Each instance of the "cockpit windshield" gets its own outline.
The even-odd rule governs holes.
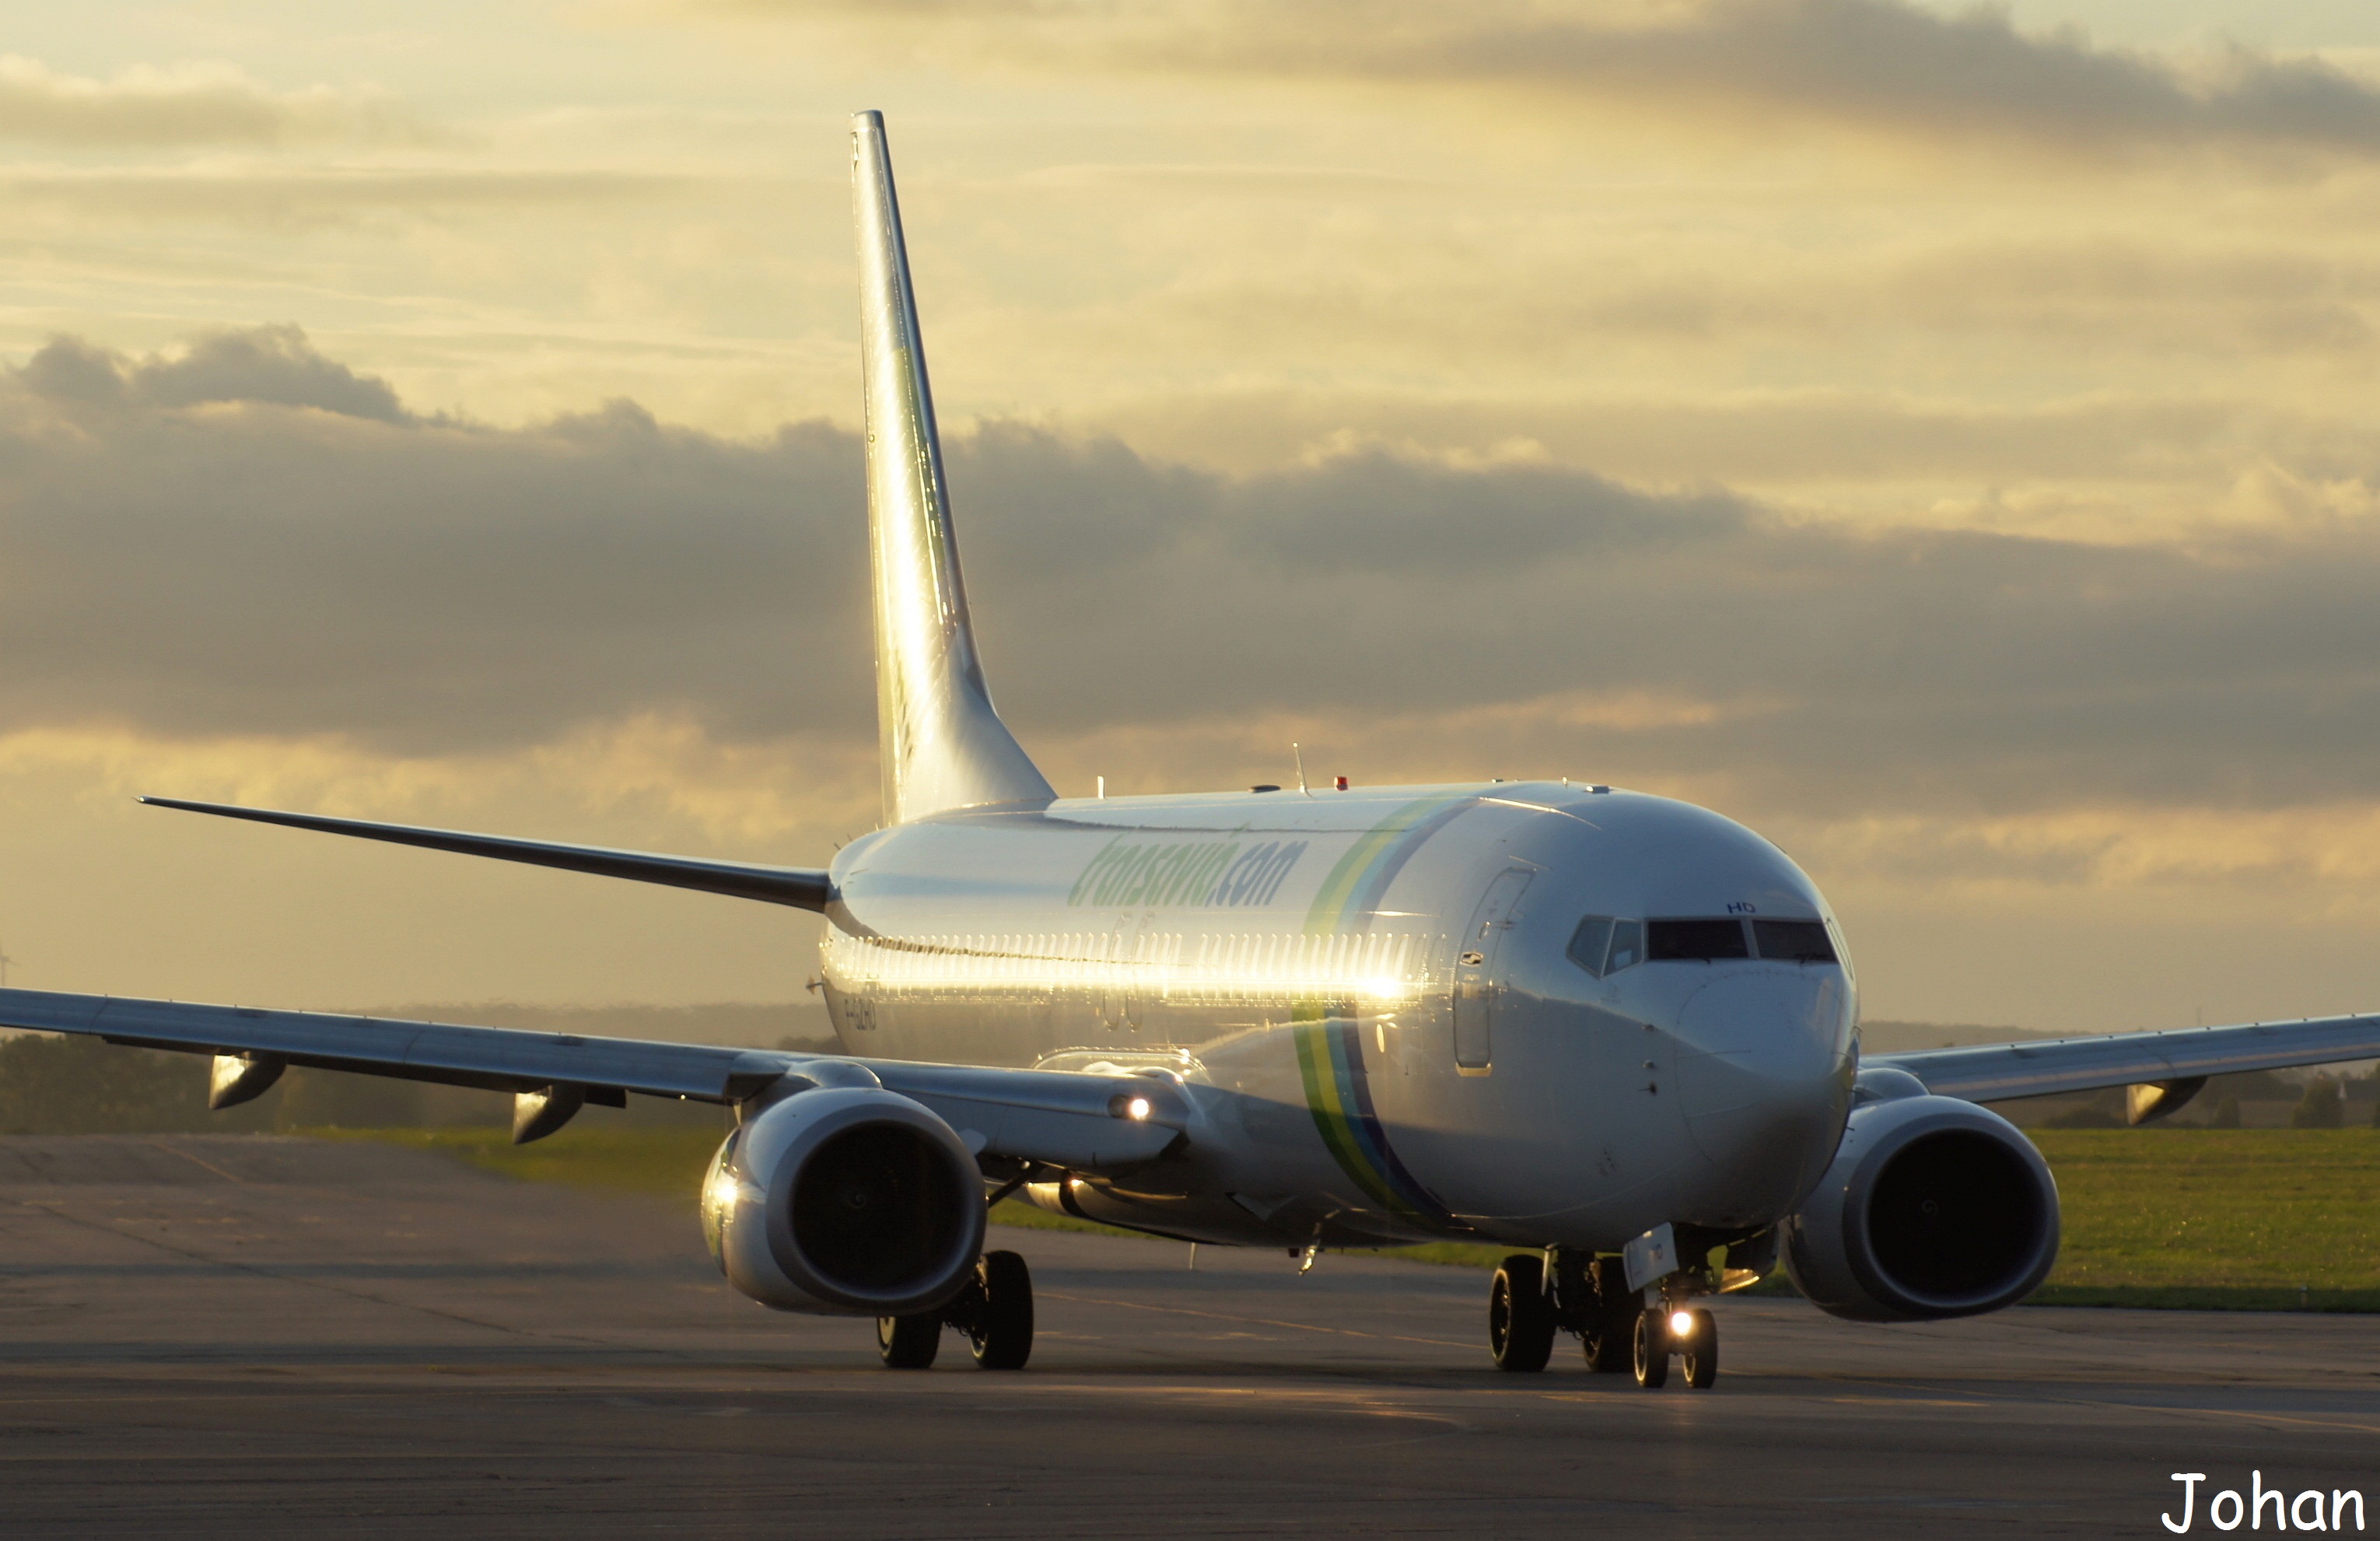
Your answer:
[[[1835,963],[1837,956],[1824,922],[1811,920],[1755,919],[1751,923],[1760,957],[1811,963]]]
[[[1648,921],[1647,961],[1705,961],[1749,957],[1750,951],[1742,924],[1738,918],[1664,918]]]
[[[1808,963],[1836,963],[1837,955],[1825,922],[1815,920],[1721,917],[1662,917],[1645,921],[1591,915],[1581,920],[1568,946],[1567,956],[1588,973],[1601,978],[1642,961],[1708,961],[1752,958]]]

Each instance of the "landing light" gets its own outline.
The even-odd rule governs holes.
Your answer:
[[[1671,1336],[1680,1339],[1691,1337],[1694,1331],[1695,1322],[1693,1314],[1683,1310],[1672,1312],[1668,1322]]]
[[[1125,1103],[1124,1111],[1127,1118],[1135,1121],[1146,1121],[1152,1111],[1152,1103],[1146,1097],[1133,1097]]]

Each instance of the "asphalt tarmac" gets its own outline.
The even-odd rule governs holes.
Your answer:
[[[487,1178],[422,1153],[260,1137],[0,1138],[0,1531],[8,1535],[1100,1536],[1286,1535],[2163,1535],[2159,1512],[2181,1515],[2172,1472],[2205,1472],[2193,1534],[2209,1488],[2362,1489],[2380,1513],[2380,1318],[2021,1309],[1983,1320],[1920,1327],[1854,1327],[1787,1301],[1720,1301],[1724,1374],[1708,1392],[1587,1375],[1569,1340],[1543,1376],[1500,1375],[1484,1352],[1485,1275],[1328,1255],[1303,1279],[1289,1258],[1158,1242],[996,1230],[1033,1264],[1041,1329],[1031,1367],[1014,1375],[977,1370],[953,1333],[931,1372],[883,1371],[868,1322],[777,1316],[732,1294],[710,1268],[686,1206]]]

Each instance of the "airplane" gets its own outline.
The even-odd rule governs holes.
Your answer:
[[[1024,1367],[1035,1327],[1031,1274],[1016,1253],[985,1249],[987,1211],[1012,1196],[1052,1212],[1193,1243],[1317,1251],[1455,1239],[1512,1248],[1489,1286],[1488,1350],[1504,1371],[1539,1372],[1569,1332],[1591,1370],[1707,1389],[1718,1373],[1718,1324],[1706,1301],[1785,1270],[1811,1304],[1852,1321],[1899,1322],[1985,1314],[2021,1302],[2047,1277],[2060,1241],[2058,1189],[2038,1150],[1985,1101],[2122,1086],[2131,1122],[2167,1116],[2218,1074],[2380,1058],[2380,1016],[2364,1015],[1863,1056],[1856,976],[1841,926],[1815,882],[1773,843],[1713,810],[1606,784],[1566,780],[1355,788],[1345,782],[1152,796],[1061,798],[995,711],[969,619],[883,120],[869,111],[852,124],[883,824],[816,869],[698,859],[155,797],[158,806],[773,903],[822,915],[821,972],[839,1055],[609,1039],[453,1025],[0,989],[0,1025],[208,1055],[212,1108],[255,1098],[294,1064],[509,1092],[515,1141],[541,1139],[589,1105],[623,1108],[631,1095],[724,1103],[735,1116],[697,1196],[711,1256],[735,1291],[783,1311],[875,1318],[884,1365],[923,1369],[953,1328],[984,1368]]]

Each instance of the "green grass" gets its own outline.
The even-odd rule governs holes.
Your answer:
[[[2216,1130],[2154,1127],[2141,1130],[2039,1130],[2032,1133],[2058,1179],[2065,1238],[2058,1268],[2035,1299],[2040,1304],[2206,1309],[2380,1311],[2380,1130]],[[529,1147],[513,1147],[503,1129],[309,1131],[319,1137],[375,1139],[451,1154],[477,1167],[511,1177],[692,1199],[719,1136],[706,1128],[570,1128]],[[1436,1242],[1378,1254],[1452,1266],[1490,1268],[1512,1249],[1499,1245]],[[1131,1237],[1138,1233],[1047,1213],[1009,1201],[992,1212],[996,1224]]]
[[[1078,1232],[1141,1240],[1163,1239],[1151,1237],[1145,1233],[1081,1219],[1069,1215],[1054,1214],[1010,1198],[994,1207],[989,1218],[991,1224],[1014,1228]]]
[[[2380,1130],[2214,1130],[2152,1126],[2144,1129],[2032,1131],[2058,1182],[2064,1235],[2058,1267],[2034,1302],[2047,1304],[2197,1309],[2380,1311]],[[1448,1243],[1400,1249],[1389,1256],[1491,1268],[1511,1248]],[[1781,1274],[1758,1287],[1763,1293],[1791,1293]]]
[[[497,1128],[389,1129],[380,1130],[313,1129],[300,1131],[306,1137],[375,1141],[446,1153],[481,1170],[523,1180],[557,1182],[590,1188],[684,1197],[690,1204],[695,1200],[710,1161],[723,1136],[722,1131],[703,1128],[568,1128],[528,1146],[513,1146],[507,1130]]]
[[[2036,1300],[2042,1304],[2251,1309],[2380,1310],[2380,1130],[2212,1130],[2153,1127],[2137,1130],[2043,1130],[2032,1132],[2058,1181],[2065,1236],[2058,1267]]]

